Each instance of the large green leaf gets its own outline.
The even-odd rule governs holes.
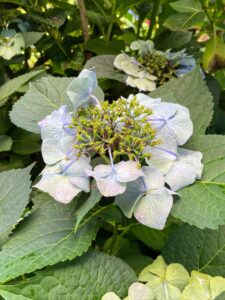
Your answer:
[[[6,151],[10,150],[12,145],[12,141],[11,137],[10,137],[6,135],[0,135],[0,152],[5,151]]]
[[[170,3],[170,6],[175,10],[178,12],[184,13],[188,12],[193,13],[202,11],[202,6],[200,1],[196,0],[181,0],[179,1],[178,1]]]
[[[219,225],[225,224],[225,146],[225,136],[213,135],[207,135],[205,136],[197,136],[188,143],[186,147],[192,150],[197,150],[203,152],[203,161],[204,167],[202,177],[202,179],[194,184],[179,191],[181,197],[175,204],[172,210],[172,214],[183,221],[201,228],[207,227],[213,229],[217,229]]]
[[[16,102],[10,114],[11,119],[14,124],[22,128],[32,132],[39,133],[39,128],[37,123],[49,114],[54,110],[58,109],[61,105],[66,104],[70,104],[69,99],[66,93],[66,89],[68,85],[72,80],[72,78],[66,78],[44,77],[30,84],[27,93]]]
[[[157,251],[158,250],[162,250],[167,239],[170,233],[177,225],[175,224],[169,224],[162,230],[158,230],[151,228],[148,227],[141,224],[135,224],[135,225],[131,227],[131,231],[137,239],[141,241],[146,245],[151,248],[152,248]]]
[[[74,216],[75,202],[66,205],[57,202],[44,193],[34,198],[35,207],[32,213],[18,226],[9,240],[2,248],[0,255],[0,282],[4,282],[23,274],[28,273],[46,266],[77,257],[87,250],[95,236],[98,228],[98,222],[93,219],[80,228],[76,233],[74,232],[75,220]]]
[[[163,251],[163,255],[168,263],[177,262],[183,265],[190,271],[194,270],[214,276],[221,276],[225,277],[225,226],[220,226],[218,230],[206,229],[202,230],[198,228],[187,224],[183,224],[177,229],[173,231],[166,243],[166,245]]]
[[[127,294],[127,290],[130,285],[137,280],[136,276],[133,270],[125,263],[121,259],[98,252],[91,252],[74,261],[58,265],[37,273],[37,275],[21,284],[0,286],[0,294],[7,300],[17,300],[21,299],[38,300],[49,300],[64,299],[73,300],[71,299],[99,300],[106,292],[113,291],[121,297],[123,297]]]
[[[88,60],[86,64],[85,63],[85,68],[93,68],[95,71],[98,79],[99,78],[104,78],[116,80],[120,81],[125,82],[126,76],[126,75],[119,71],[115,69],[113,64],[116,56],[114,55],[99,55]]]
[[[28,202],[30,191],[31,191],[30,186],[31,183],[30,178],[30,171],[32,166],[26,167],[28,168],[6,171],[0,173],[0,235],[4,235],[7,231],[17,223],[23,212]]]
[[[14,93],[23,85],[33,78],[40,74],[44,72],[44,70],[39,70],[37,71],[32,71],[28,73],[26,73],[15,78],[6,82],[6,83],[1,86],[0,87],[0,107],[6,102],[7,98],[8,97]]]
[[[203,134],[211,121],[213,112],[213,108],[212,97],[206,85],[198,68],[184,76],[180,77],[177,79],[173,79],[159,88],[155,91],[151,93],[151,97],[161,97],[163,101],[177,103],[186,106],[190,110],[191,118],[193,122],[194,126],[194,134]]]
[[[177,13],[173,15],[166,19],[163,25],[171,30],[178,31],[184,31],[192,28],[196,26],[201,25],[204,21],[205,16],[204,15],[202,12],[196,11],[197,12],[189,13]]]
[[[79,207],[76,209],[75,214],[76,219],[75,232],[79,226],[79,225],[82,220],[87,214],[100,200],[102,196],[98,189],[96,188],[92,188],[90,195],[87,196],[85,193],[79,200]]]

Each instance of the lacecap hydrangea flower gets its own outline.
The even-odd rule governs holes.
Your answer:
[[[21,33],[17,33],[15,30],[11,29],[9,30],[5,30],[0,33],[0,56],[7,60],[9,60],[16,55],[18,55],[22,53],[22,50],[25,46],[25,42],[23,37]]]
[[[114,66],[128,75],[126,79],[126,84],[139,89],[139,91],[152,91],[156,89],[156,87],[161,85],[168,80],[173,77],[178,77],[191,71],[196,65],[195,61],[193,57],[185,53],[185,49],[181,51],[177,52],[171,52],[170,50],[164,51],[166,52],[156,50],[154,47],[154,43],[150,40],[145,41],[141,40],[138,40],[131,43],[130,47],[130,51],[129,55],[125,53],[118,54],[114,61]]]
[[[90,179],[94,177],[98,189],[104,197],[115,197],[115,202],[129,219],[132,215],[141,223],[153,228],[163,229],[173,203],[173,195],[180,189],[191,184],[201,176],[203,166],[201,162],[202,156],[200,152],[187,150],[181,147],[192,136],[193,128],[188,109],[178,104],[162,102],[160,98],[154,99],[144,94],[130,95],[127,99],[122,97],[114,101],[102,101],[100,89],[97,82],[95,72],[85,69],[68,85],[67,92],[74,109],[68,112],[68,107],[64,105],[39,122],[42,140],[42,155],[46,166],[41,174],[42,178],[35,186],[41,190],[48,193],[58,201],[64,203],[69,203],[80,192],[88,193],[90,189]],[[98,157],[99,164],[92,168],[92,161]]]

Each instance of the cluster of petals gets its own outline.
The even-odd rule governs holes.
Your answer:
[[[193,127],[188,109],[181,105],[172,103],[162,102],[160,98],[154,99],[141,93],[128,96],[127,103],[135,97],[141,105],[152,110],[152,114],[146,119],[156,131],[155,139],[161,142],[155,146],[146,146],[144,152],[152,153],[150,159],[146,159],[146,166],[139,167],[138,162],[128,160],[114,163],[110,154],[110,164],[100,164],[92,168],[90,154],[85,152],[80,156],[73,146],[76,142],[76,128],[71,129],[72,118],[67,106],[64,105],[40,122],[41,134],[43,140],[42,147],[42,154],[46,166],[41,174],[42,178],[35,186],[41,190],[48,193],[58,201],[64,203],[68,203],[81,191],[88,193],[90,189],[90,178],[93,177],[101,194],[106,197],[116,196],[115,202],[129,219],[133,215],[141,223],[153,228],[162,229],[164,226],[173,204],[173,195],[180,189],[192,184],[196,179],[200,179],[203,166],[201,162],[202,153],[181,148],[193,134]],[[67,93],[75,109],[89,105],[101,106],[101,99],[99,99],[99,89],[95,73],[89,70],[83,70],[80,75],[71,82],[67,89]]]
[[[140,92],[141,91],[152,91],[156,89],[156,82],[157,78],[148,72],[137,60],[135,56],[131,56],[125,53],[121,53],[116,56],[114,62],[114,66],[128,75],[126,79],[126,84],[132,87],[138,88]],[[154,49],[154,43],[150,40],[145,41],[143,40],[138,40],[131,43],[130,48],[132,50],[138,51],[139,55],[143,56],[154,51],[159,55],[164,57],[172,62],[174,61],[179,62],[175,75],[178,77],[185,74],[189,72],[196,67],[196,63],[193,57],[185,53],[185,49],[178,52],[172,52],[168,50],[164,52],[160,51]]]

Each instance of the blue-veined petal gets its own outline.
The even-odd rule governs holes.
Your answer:
[[[175,161],[167,174],[166,173],[165,179],[166,181],[172,189],[172,190],[176,191],[189,185],[193,183],[196,179],[200,179],[203,167],[202,163],[201,162],[202,156],[201,152],[188,150],[180,148],[178,148],[178,157],[176,161]]]
[[[144,183],[142,179],[143,178],[138,178],[137,180],[129,183],[128,182],[126,190],[123,194],[117,196],[116,195],[115,204],[119,206],[126,217],[131,218],[133,214],[134,208],[136,204],[139,200],[144,195],[146,191]]]
[[[42,144],[42,149],[41,147],[43,159],[46,164],[51,165],[56,163],[63,159],[74,158],[76,157],[76,151],[73,147],[74,143],[74,137],[70,136],[67,136],[60,140],[56,139],[45,139]]]
[[[146,159],[147,164],[157,169],[163,174],[169,173],[168,172],[172,165],[175,160],[176,162],[177,156],[177,144],[175,138],[173,138],[173,136],[160,132],[156,134],[156,140],[160,140],[160,144],[153,147],[147,146],[144,151],[146,153],[150,153],[151,155],[150,159]]]
[[[72,118],[70,114],[68,112],[68,108],[65,104],[59,108],[60,109],[54,111],[49,115],[41,121],[38,123],[41,129],[41,136],[43,140],[46,139],[51,138],[60,139],[68,135],[76,136],[75,135],[75,130],[69,127],[72,123]]]
[[[89,102],[91,97],[93,97],[94,93],[96,90],[98,85],[96,75],[94,71],[89,71],[91,70],[84,69],[77,78],[74,79],[69,85],[67,89],[67,93],[74,107],[74,108],[78,108],[84,105],[85,105]]]
[[[143,166],[142,169],[144,175],[144,179],[146,186],[147,191],[149,190],[158,189],[164,186],[165,185],[165,181],[164,177],[160,171],[152,167],[148,166]]]
[[[47,166],[47,170],[44,169],[42,173],[42,177],[40,181],[33,187],[35,187],[49,194],[56,200],[65,204],[71,202],[72,200],[81,190],[73,185],[71,183],[66,175],[62,173],[55,173],[56,169],[55,170],[55,166],[51,167]]]
[[[143,176],[143,173],[141,169],[137,167],[137,162],[131,161],[122,161],[115,165],[116,173],[116,179],[121,182],[128,182],[136,180],[138,177]]]
[[[173,199],[170,193],[166,188],[162,187],[162,188],[155,190],[150,191],[137,202],[134,209],[134,215],[137,220],[141,223],[149,227],[157,229],[163,229],[165,225],[168,216],[172,207],[173,203]]]

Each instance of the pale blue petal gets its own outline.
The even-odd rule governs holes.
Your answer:
[[[177,105],[172,103],[161,102],[159,103],[154,103],[153,107],[152,105],[153,114],[148,118],[153,121],[157,121],[159,118],[159,122],[161,120],[166,120],[170,118],[176,114],[177,109]]]
[[[139,200],[134,209],[134,215],[137,220],[141,223],[151,228],[153,228],[161,230],[164,228],[166,221],[171,209],[173,204],[173,199],[170,193],[169,192],[166,188],[162,188],[157,190],[153,190]]]
[[[72,124],[72,119],[71,115],[70,115],[67,110],[69,108],[65,105],[64,105],[59,108],[59,109],[54,111],[44,119],[38,123],[41,129],[41,135],[43,140],[48,138],[52,138],[59,139],[65,137],[63,136],[71,135],[75,136],[75,130],[67,127]]]
[[[140,177],[139,179],[133,182],[128,183],[127,186],[126,190],[123,194],[116,196],[115,200],[115,204],[119,206],[126,217],[131,218],[133,214],[134,208],[136,204],[139,200],[144,194],[146,190],[145,186],[142,179]]]
[[[126,183],[122,183],[116,180],[115,175],[112,173],[106,177],[103,178],[95,177],[97,185],[99,190],[103,196],[108,197],[116,196],[116,195],[124,193],[124,192],[126,189]]]
[[[168,172],[172,165],[175,160],[176,162],[177,156],[177,144],[175,138],[173,138],[173,136],[164,134],[166,133],[157,133],[155,140],[161,140],[160,144],[153,147],[147,146],[144,151],[146,153],[150,153],[151,155],[150,159],[146,159],[146,163],[150,166],[152,166],[159,170],[162,174],[166,174]]]
[[[81,190],[72,185],[69,180],[65,175],[61,174],[57,174],[53,175],[43,175],[41,180],[33,187],[35,187],[45,192],[50,194],[54,199],[65,204],[71,202],[72,200]]]
[[[167,174],[166,173],[165,179],[168,184],[172,189],[172,190],[176,191],[189,185],[193,183],[196,179],[196,178],[200,179],[203,167],[202,162],[201,164],[202,155],[200,152],[183,149],[179,148],[178,151],[178,160],[174,162],[171,168]]]
[[[47,139],[43,141],[41,151],[42,149],[42,154],[44,162],[49,165],[55,164],[61,160],[68,159],[72,158],[72,159],[76,157],[76,151],[73,147],[74,143],[74,137],[70,136],[67,136],[60,140],[56,139]]]
[[[136,180],[138,177],[143,176],[143,174],[142,170],[138,167],[137,162],[131,161],[122,161],[115,165],[116,175],[116,179],[120,182],[128,182]]]
[[[91,95],[94,93],[97,88],[97,80],[95,72],[88,70],[84,69],[77,78],[74,79],[69,85],[67,89],[67,93],[74,107],[74,108],[78,108],[82,106],[87,104],[90,99]]]
[[[151,98],[151,97],[147,95],[142,93],[139,93],[135,95],[137,100],[139,101],[139,103],[147,108],[151,108],[152,104],[156,104],[161,102],[161,98]],[[133,97],[131,98],[132,100],[134,96],[132,95],[128,96],[131,97],[129,96]]]
[[[178,148],[178,156],[179,160],[191,165],[193,169],[194,169],[196,173],[197,179],[200,179],[202,174],[203,169],[203,165],[201,161],[203,157],[202,153],[198,151],[193,151],[181,148]]]
[[[67,176],[70,182],[78,188],[86,192],[86,193],[90,191],[90,181],[86,172],[87,170],[91,170],[91,167],[88,160],[86,159],[80,158],[80,159],[70,162],[66,165],[65,162],[63,167],[65,175]]]
[[[190,138],[193,133],[193,124],[190,117],[189,112],[186,108],[180,105],[177,105],[178,107],[176,115],[172,118],[168,120],[167,125],[172,131],[174,134],[176,138],[178,145],[182,145],[186,143],[186,141]]]
[[[142,170],[144,174],[144,179],[146,186],[147,190],[150,190],[162,188],[165,184],[165,180],[164,177],[160,171],[152,167],[148,166],[144,166],[143,168],[142,166]]]

